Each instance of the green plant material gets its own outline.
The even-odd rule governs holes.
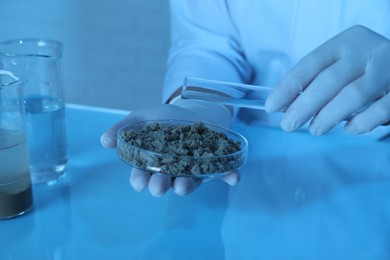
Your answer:
[[[148,124],[138,130],[128,130],[120,132],[120,138],[125,141],[118,149],[119,156],[123,159],[136,167],[156,172],[175,175],[196,175],[228,172],[242,165],[245,159],[244,156],[238,153],[241,149],[241,143],[228,138],[224,133],[211,130],[204,124],[199,122],[189,125],[167,125],[155,122]],[[129,149],[132,145],[134,149]]]

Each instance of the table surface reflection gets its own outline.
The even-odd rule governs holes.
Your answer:
[[[102,132],[125,115],[116,111],[70,105],[66,108],[70,159],[66,175],[53,185],[34,185],[34,208],[25,215],[0,222],[0,259],[334,259],[390,259],[390,141],[377,142],[369,139],[333,134],[315,138],[305,132],[287,133],[275,128],[256,127],[237,124],[234,129],[247,137],[250,144],[248,161],[242,169],[242,179],[238,186],[230,187],[220,181],[208,181],[188,197],[180,197],[170,192],[162,198],[153,198],[147,190],[139,193],[132,190],[128,182],[130,168],[118,159],[114,149],[104,149],[100,146],[99,139]]]

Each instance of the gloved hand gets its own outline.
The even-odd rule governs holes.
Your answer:
[[[344,127],[350,134],[361,134],[372,130],[380,125],[390,121],[390,40],[362,26],[354,26],[339,34],[323,44],[307,55],[290,70],[275,88],[268,98],[265,105],[268,112],[281,111],[287,109],[281,124],[282,128],[286,131],[295,131],[312,118],[308,130],[314,135],[324,134],[344,120],[348,121]]]
[[[161,105],[138,111],[133,111],[125,118],[106,131],[101,137],[101,143],[103,147],[112,148],[116,147],[117,141],[116,137],[118,129],[127,124],[147,120],[156,120],[171,119],[184,120],[201,121],[207,123],[224,127],[229,127],[231,122],[231,114],[225,107],[215,104],[208,104],[200,102],[177,99],[175,105],[171,104]],[[133,168],[131,172],[130,183],[136,191],[141,191],[148,187],[151,194],[157,197],[162,196],[168,190],[172,188],[175,193],[182,196],[190,193],[200,185],[202,180],[197,178],[183,177],[172,178],[168,176],[164,176],[150,173],[139,169]],[[234,171],[224,175],[221,179],[232,186],[239,182],[240,175],[238,171]]]

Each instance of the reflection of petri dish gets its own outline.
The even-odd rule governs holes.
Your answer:
[[[119,129],[117,135],[118,140],[117,149],[117,153],[119,158],[126,163],[134,167],[154,173],[168,175],[174,177],[182,176],[193,177],[200,177],[221,176],[231,171],[239,169],[246,161],[248,149],[248,144],[246,139],[241,135],[229,129],[219,127],[208,124],[190,121],[172,120],[155,120],[151,121],[142,121],[127,125]],[[163,145],[171,147],[170,152],[157,152],[150,149],[146,149],[139,144],[145,141],[149,144],[153,142],[161,143],[164,139]],[[202,142],[199,140],[211,140],[214,148],[214,153],[205,152],[200,156],[198,152]],[[156,124],[167,132],[156,136],[155,138],[143,139],[145,132],[151,131],[156,128]],[[182,132],[190,129],[196,129],[197,131],[203,127],[207,130],[199,130],[202,136],[187,136]],[[192,145],[184,144],[182,140],[194,140],[197,145]],[[174,135],[183,134],[181,139],[175,139]],[[180,149],[187,149],[185,153],[178,153]],[[234,146],[234,149],[230,149],[230,145]],[[174,133],[173,136],[167,133]]]

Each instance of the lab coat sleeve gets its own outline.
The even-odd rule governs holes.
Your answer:
[[[252,70],[241,48],[239,36],[229,12],[229,7],[227,1],[215,0],[170,0],[171,24],[171,47],[169,53],[165,78],[163,88],[163,102],[167,102],[170,97],[182,84],[185,76],[226,81],[239,82],[247,82],[251,79]]]

